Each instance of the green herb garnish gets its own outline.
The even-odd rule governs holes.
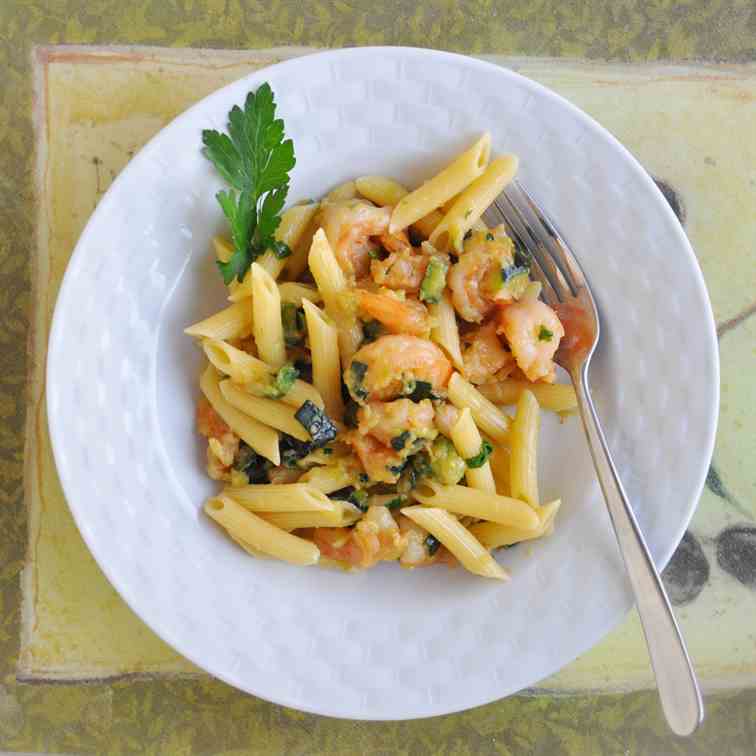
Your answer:
[[[485,236],[486,241],[494,241],[494,236],[491,232],[487,232]]]
[[[203,152],[232,188],[218,193],[216,197],[230,224],[234,251],[228,262],[217,261],[225,283],[229,284],[235,278],[241,281],[255,259],[269,248],[279,259],[292,253],[288,246],[274,239],[289,188],[289,173],[295,165],[294,147],[290,139],[284,140],[284,122],[275,118],[276,106],[270,85],[264,82],[257,91],[248,93],[243,110],[238,106],[232,107],[228,119],[228,135],[211,129],[202,131]]]
[[[307,431],[312,438],[313,448],[317,448],[326,444],[336,438],[337,430],[335,426],[327,414],[310,400],[306,400],[294,415],[296,419]]]
[[[280,368],[277,373],[271,384],[265,388],[264,392],[265,396],[274,399],[279,399],[286,395],[292,387],[300,374],[292,363],[287,363]]]
[[[546,326],[541,325],[539,330],[538,337],[539,341],[551,341],[554,335],[552,331],[545,327]]]
[[[414,402],[417,403],[425,399],[433,399],[432,386],[430,382],[420,380],[416,380],[413,389],[408,397]]]
[[[303,308],[297,307],[294,303],[288,302],[284,302],[281,306],[281,313],[285,342],[287,346],[292,347],[299,346],[304,343],[306,328],[306,322]]]
[[[481,447],[479,453],[473,457],[465,460],[467,467],[473,469],[482,467],[486,462],[493,451],[493,446],[486,440],[482,440]]]

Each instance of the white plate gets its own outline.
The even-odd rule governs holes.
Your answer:
[[[135,612],[168,643],[206,671],[245,691],[288,706],[329,715],[365,719],[406,719],[471,708],[533,685],[589,648],[619,622],[632,601],[578,421],[544,421],[540,470],[544,499],[560,495],[564,502],[553,536],[532,546],[522,545],[499,556],[514,574],[510,584],[481,580],[459,569],[402,570],[389,564],[357,576],[250,559],[201,515],[201,502],[216,486],[205,478],[202,449],[192,423],[201,355],[181,330],[223,304],[224,287],[209,257],[209,240],[224,225],[214,195],[222,183],[199,149],[202,128],[224,129],[228,110],[264,81],[270,81],[298,155],[290,200],[316,196],[348,177],[381,172],[415,186],[486,128],[493,133],[494,151],[513,151],[521,157],[521,178],[559,222],[589,275],[602,312],[602,343],[591,373],[596,399],[616,461],[658,566],[665,564],[682,535],[699,497],[712,449],[718,406],[718,362],[713,318],[701,274],[683,231],[649,176],[622,146],[590,118],[547,89],[506,70],[465,57],[416,49],[364,48],[323,53],[282,63],[223,88],[174,120],[134,158],[99,204],[69,263],[56,308],[49,349],[48,402],[51,435],[64,492],[82,535],[106,575]]]

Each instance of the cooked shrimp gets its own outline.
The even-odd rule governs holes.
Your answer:
[[[406,231],[403,230],[393,234],[387,232],[378,236],[378,240],[385,250],[390,253],[396,253],[413,250]]]
[[[452,302],[456,310],[462,318],[470,322],[480,323],[494,308],[495,300],[508,297],[507,287],[502,287],[501,269],[510,267],[514,260],[512,241],[507,237],[502,225],[488,232],[475,232],[465,244],[463,253],[451,268],[447,280],[451,290]]]
[[[370,251],[376,248],[370,237],[382,235],[387,231],[391,208],[378,208],[364,201],[356,200],[349,200],[332,203],[324,203],[320,212],[320,222],[343,270],[355,278],[361,278],[368,275],[370,267]]]
[[[506,337],[518,366],[530,381],[542,380],[548,382],[553,382],[555,378],[555,366],[553,359],[565,331],[555,311],[540,300],[517,302],[500,309],[498,331]]]
[[[229,427],[215,411],[206,398],[201,397],[197,403],[196,412],[196,424],[198,432],[202,435],[208,438],[220,438],[230,431]]]
[[[408,335],[385,335],[357,351],[344,372],[344,380],[353,398],[360,403],[371,400],[388,400],[401,396],[410,381],[422,381],[430,383],[433,391],[437,392],[445,388],[452,373],[452,366],[442,350],[434,343],[428,340]]]
[[[435,424],[440,433],[450,438],[451,436],[451,430],[459,418],[459,411],[456,406],[447,402],[438,404],[435,408]]]
[[[387,288],[397,290],[403,290],[410,293],[416,293],[420,288],[431,256],[413,249],[409,244],[406,248],[396,249],[384,260],[372,260],[370,267],[371,276],[376,283]]]
[[[430,400],[425,399],[417,403],[405,398],[389,402],[371,402],[360,408],[357,414],[358,430],[362,435],[370,435],[382,444],[388,446],[398,437],[408,432],[404,446],[396,451],[410,450],[415,439],[433,439],[437,432],[434,426],[434,408]]]
[[[400,475],[405,461],[400,454],[389,446],[382,444],[370,435],[363,435],[358,432],[349,434],[348,439],[370,480],[374,482],[396,483]]]
[[[497,323],[493,320],[468,334],[463,339],[468,344],[463,353],[466,378],[475,385],[490,381],[496,373],[499,379],[504,378],[515,365],[515,361],[511,353],[505,350],[496,332]]]
[[[370,567],[380,561],[389,561],[398,559],[406,545],[406,537],[402,535],[396,522],[386,506],[370,506],[365,515],[353,529],[341,528],[316,528],[313,533],[313,540],[324,556],[356,567],[365,568]]]
[[[428,313],[424,305],[413,299],[401,299],[390,294],[383,294],[370,292],[363,290],[357,290],[358,301],[360,313],[370,319],[378,320],[390,331],[397,333],[406,333],[418,336],[429,336],[430,326]]]

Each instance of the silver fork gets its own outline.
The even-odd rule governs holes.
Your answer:
[[[574,255],[547,215],[516,180],[503,191],[483,216],[488,225],[506,224],[517,246],[529,253],[532,274],[542,283],[542,299],[558,312],[565,328],[565,334],[555,359],[569,374],[575,388],[581,417],[596,471],[634,593],[664,713],[671,729],[678,735],[691,735],[702,721],[704,714],[703,703],[694,670],[667,596],[613,462],[591,396],[587,378],[590,361],[599,339],[599,314],[585,276]]]

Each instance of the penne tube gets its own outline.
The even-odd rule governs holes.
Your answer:
[[[489,207],[504,188],[515,176],[519,162],[515,155],[506,155],[491,162],[485,172],[473,181],[458,197],[431,234],[429,241],[439,250],[461,252],[464,235],[479,222],[484,211]]]
[[[481,464],[476,467],[471,467],[470,460],[483,453],[483,440],[476,426],[469,408],[464,408],[460,413],[459,417],[451,430],[451,439],[458,453],[466,462],[465,478],[468,486],[472,488],[496,494],[496,487],[490,465],[487,459]]]
[[[331,466],[314,466],[300,477],[299,482],[310,486],[327,494],[337,491],[354,483],[355,475],[342,465],[335,465]]]
[[[214,410],[229,427],[235,433],[256,452],[270,461],[276,466],[280,464],[280,455],[278,441],[278,433],[266,425],[250,417],[231,405],[222,395],[219,385],[219,375],[217,371],[212,365],[208,365],[200,379],[200,389]]]
[[[282,529],[288,531],[306,528],[323,527],[345,527],[353,523],[361,517],[361,512],[350,504],[336,501],[332,511],[306,512],[260,513],[260,517]]]
[[[253,396],[229,380],[222,380],[219,385],[223,398],[233,407],[259,422],[283,432],[301,441],[307,442],[312,441],[309,433],[295,417],[296,409],[280,401]]]
[[[294,282],[284,282],[279,284],[279,292],[282,302],[294,303],[297,307],[301,307],[303,300],[307,300],[316,304],[322,302],[322,296],[316,287],[310,285]]]
[[[292,206],[282,214],[281,221],[274,235],[277,241],[285,243],[292,251],[292,255],[285,258],[279,258],[270,249],[261,255],[257,261],[273,279],[278,279],[284,268],[288,269],[299,241],[305,233],[319,207],[317,203]],[[252,296],[252,288],[251,273],[247,272],[242,282],[233,287],[229,297],[230,301],[238,301]]]
[[[404,186],[392,179],[381,176],[364,176],[355,180],[356,191],[363,197],[380,207],[389,206],[395,206],[408,192]]]
[[[480,392],[488,399],[495,404],[502,405],[511,405],[516,404],[523,391],[528,390],[532,392],[542,408],[559,413],[576,410],[577,402],[575,391],[572,385],[553,383],[535,383],[525,380],[507,378],[500,381],[484,384],[478,387]]]
[[[337,186],[328,193],[325,197],[325,201],[330,202],[336,202],[354,199],[357,195],[357,190],[355,181],[351,180]]]
[[[262,512],[331,512],[337,507],[324,493],[311,486],[297,482],[285,484],[255,484],[225,489],[223,493],[250,511]]]
[[[253,328],[253,311],[249,301],[241,301],[231,305],[209,317],[186,328],[184,332],[190,336],[223,340],[245,338],[252,334]]]
[[[338,329],[339,348],[342,360],[345,364],[357,350],[362,340],[362,331],[353,308],[347,307],[346,298],[348,287],[346,277],[334,254],[323,229],[319,229],[314,236],[308,259],[311,272],[322,295],[326,311]]]
[[[402,198],[395,207],[390,220],[389,232],[393,234],[409,226],[438,208],[462,190],[483,173],[490,155],[490,134],[486,132],[470,147],[439,173],[417,189]]]
[[[510,449],[500,444],[496,444],[490,457],[489,462],[496,486],[496,492],[507,497],[511,494],[510,487]]]
[[[262,266],[255,262],[251,265],[252,286],[253,330],[258,352],[262,360],[277,370],[286,363],[286,351],[281,313],[281,300],[276,282]]]
[[[429,304],[428,310],[435,325],[431,330],[431,339],[442,347],[458,370],[464,370],[464,363],[462,354],[456,314],[448,291],[444,291],[441,300],[436,304]]]
[[[520,396],[510,434],[510,489],[513,496],[523,500],[534,506],[538,504],[537,455],[538,436],[540,425],[540,415],[538,402],[532,392],[525,390]]]
[[[245,509],[232,499],[222,494],[208,499],[204,507],[205,513],[223,527],[236,540],[249,545],[252,550],[264,553],[290,563],[305,566],[315,564],[319,561],[320,552],[315,544],[281,530]]]
[[[476,539],[454,516],[442,509],[419,507],[406,507],[401,510],[402,514],[427,531],[441,542],[459,561],[467,570],[480,576],[504,580],[509,578],[508,574],[493,558],[490,554]]]
[[[248,383],[254,381],[266,383],[270,381],[271,369],[267,364],[222,340],[207,338],[202,341],[202,347],[210,363],[224,374],[229,376],[235,383]]]
[[[425,506],[441,508],[461,516],[468,516],[517,527],[527,530],[535,530],[540,522],[538,515],[529,504],[524,501],[459,485],[443,486],[431,480],[427,480],[411,493],[413,498]]]
[[[511,420],[508,416],[487,399],[471,384],[455,372],[451,377],[448,386],[448,395],[451,402],[461,410],[469,406],[477,426],[497,443],[507,444],[509,440],[509,431]]]
[[[412,230],[423,239],[426,240],[430,237],[434,230],[443,219],[443,214],[440,210],[436,209],[414,222],[411,226]]]
[[[324,313],[315,305],[309,302],[303,301],[310,343],[312,362],[313,384],[322,397],[329,417],[333,420],[342,420],[344,408],[341,392],[341,366],[338,342],[338,330],[333,324],[327,321]]]
[[[539,538],[549,533],[553,528],[553,521],[561,503],[558,499],[542,507],[543,512],[539,526],[534,530],[525,530],[510,526],[489,522],[482,522],[470,526],[469,530],[486,549],[493,549],[514,544],[523,541]]]

